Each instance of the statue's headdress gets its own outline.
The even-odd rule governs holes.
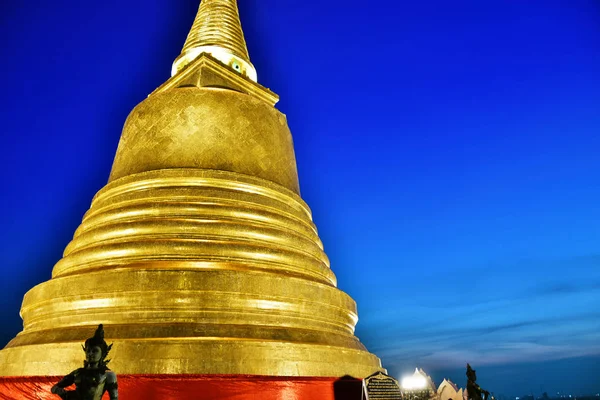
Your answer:
[[[104,333],[103,324],[100,324],[96,330],[93,336],[89,338],[85,341],[85,345],[83,347],[84,351],[91,346],[97,346],[101,348],[102,354],[102,358],[100,362],[100,366],[106,366],[110,360],[105,360],[113,345],[108,345],[104,339]]]
[[[470,380],[473,377],[476,371],[467,363],[467,368],[466,375]]]

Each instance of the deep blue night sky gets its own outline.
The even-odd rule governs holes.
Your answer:
[[[286,113],[294,138],[303,198],[309,203],[341,288],[358,302],[359,314],[358,336],[397,377],[421,366],[439,383],[445,376],[465,386],[464,366],[468,360],[477,368],[481,386],[497,394],[598,393],[600,389],[600,3],[596,0],[480,1],[239,0],[250,55],[263,84],[282,96],[278,108]],[[2,167],[0,191],[1,347],[20,331],[19,307],[24,292],[47,279],[95,194],[106,183],[123,123],[130,110],[169,76],[171,63],[179,53],[198,7],[198,0],[109,0],[93,2],[92,1],[0,2],[0,35],[2,90],[0,95]]]

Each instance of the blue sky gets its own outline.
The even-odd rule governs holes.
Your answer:
[[[600,183],[600,4],[592,0],[475,1],[311,1],[244,0],[239,3],[250,54],[261,83],[279,94],[294,137],[303,198],[309,203],[340,287],[358,302],[360,320],[356,334],[397,377],[417,366],[425,368],[438,383],[447,376],[464,386],[464,364],[468,361],[477,367],[482,386],[507,395],[563,391],[582,393],[600,392]],[[3,90],[0,96],[3,123],[0,214],[1,319],[0,342],[7,343],[20,329],[18,310],[24,292],[47,279],[96,192],[106,183],[123,122],[131,109],[169,76],[170,64],[179,53],[198,7],[198,0],[107,0],[99,4],[64,0],[50,3],[3,2],[0,7]]]

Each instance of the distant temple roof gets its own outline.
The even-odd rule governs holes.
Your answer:
[[[454,388],[447,379],[446,380],[445,377],[439,386],[437,390],[437,393],[440,394],[445,388],[449,386],[453,389],[455,389]]]
[[[440,394],[444,387],[448,385],[452,387],[452,390],[453,388],[455,392],[458,392],[459,390],[458,386],[450,380],[445,378],[444,379],[443,381],[438,388],[437,392]]]

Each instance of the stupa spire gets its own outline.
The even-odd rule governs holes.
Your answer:
[[[198,13],[186,41],[181,54],[174,62],[172,70],[173,77],[201,54],[207,53],[249,79],[256,82],[257,78],[256,71],[250,60],[241,24],[236,0],[202,0]]]

